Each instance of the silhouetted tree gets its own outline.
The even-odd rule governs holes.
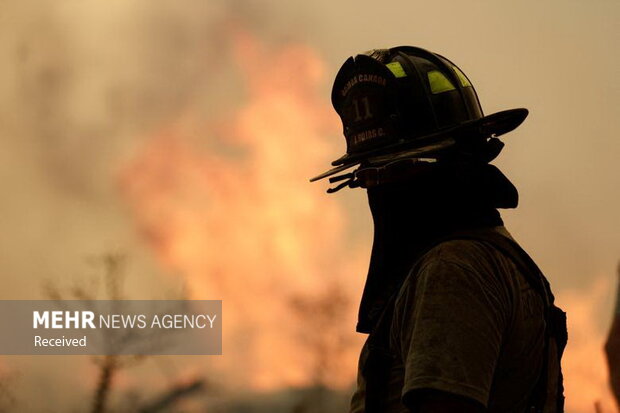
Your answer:
[[[146,356],[140,355],[131,356],[112,354],[97,356],[92,359],[98,370],[98,377],[91,404],[90,413],[105,413],[108,409],[110,394],[112,390],[115,378],[120,370],[133,366],[145,360]],[[123,289],[126,259],[124,255],[108,253],[94,260],[94,264],[103,268],[103,299],[117,301],[126,299]],[[162,332],[154,330],[149,334],[145,333],[138,335],[134,335],[129,332],[116,335],[109,333],[104,337],[111,353],[117,353],[125,346],[130,347],[143,346],[154,347],[161,338]],[[171,389],[164,391],[165,395],[157,398],[157,403],[151,403],[151,411],[158,406],[171,406],[182,398],[198,392],[202,387],[203,383],[202,379],[197,379],[190,388],[175,384]],[[98,290],[101,283],[94,279],[85,279],[87,285],[75,285],[70,289],[69,298],[85,301],[95,301],[98,297]],[[63,294],[49,282],[45,287],[48,297],[59,302],[62,307],[66,307],[63,302]],[[117,305],[121,306],[122,301]]]

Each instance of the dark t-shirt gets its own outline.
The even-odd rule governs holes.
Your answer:
[[[390,350],[395,360],[390,370],[387,403],[383,411],[387,413],[409,411],[402,403],[402,396],[417,389],[434,389],[466,397],[481,403],[491,412],[511,413],[524,411],[529,396],[535,384],[541,368],[544,343],[544,309],[541,297],[529,284],[510,259],[486,243],[472,240],[455,240],[445,242],[433,248],[420,259],[403,285],[397,297],[390,332]],[[364,378],[358,373],[358,387],[353,397],[350,411],[356,413],[365,412],[364,402],[366,387]],[[360,372],[369,354],[365,344],[360,359]],[[497,227],[497,231],[509,236],[504,227]]]

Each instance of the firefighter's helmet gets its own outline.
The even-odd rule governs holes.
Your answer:
[[[488,162],[497,156],[503,145],[497,137],[518,127],[527,116],[528,110],[523,108],[507,110],[484,116],[475,90],[470,80],[456,65],[443,56],[417,47],[402,46],[394,48],[374,50],[347,59],[336,76],[331,95],[332,103],[342,121],[347,148],[345,155],[332,162],[332,169],[311,179],[316,181],[358,165],[366,166],[381,165],[399,159],[440,158],[467,148],[473,148],[484,162]]]

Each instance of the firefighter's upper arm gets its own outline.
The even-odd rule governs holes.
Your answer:
[[[486,407],[501,346],[503,335],[509,319],[507,297],[495,278],[476,272],[457,260],[437,259],[421,268],[415,278],[410,277],[397,299],[392,330],[397,332],[399,349],[405,371],[402,393],[405,400],[409,393],[422,389],[430,389],[470,399]]]

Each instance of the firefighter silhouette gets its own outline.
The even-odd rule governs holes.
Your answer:
[[[357,331],[369,335],[360,355],[357,389],[352,399],[350,412],[563,412],[563,392],[560,359],[567,339],[565,313],[556,307],[549,284],[534,262],[505,229],[498,208],[516,208],[518,201],[518,191],[500,170],[491,164],[505,146],[498,138],[518,127],[528,115],[526,108],[510,109],[485,116],[472,83],[458,66],[441,55],[417,47],[406,46],[370,51],[347,59],[336,76],[331,101],[342,121],[347,153],[332,162],[332,168],[310,180],[329,179],[335,186],[327,191],[334,192],[347,187],[366,189],[374,224],[374,237],[370,264],[359,312]]]

